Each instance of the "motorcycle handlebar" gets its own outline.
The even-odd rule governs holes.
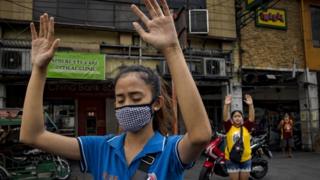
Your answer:
[[[217,136],[222,137],[226,137],[226,135],[217,131],[215,132]]]

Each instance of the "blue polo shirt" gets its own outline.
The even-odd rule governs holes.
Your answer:
[[[186,165],[182,164],[178,152],[178,144],[182,137],[183,136],[173,136],[165,137],[156,131],[151,139],[150,138],[142,150],[132,161],[130,165],[128,165],[125,157],[123,145],[125,137],[125,133],[117,136],[107,135],[109,136],[84,136],[78,137],[78,140],[82,157],[80,163],[82,173],[83,172],[88,172],[92,174],[95,180],[100,180],[116,178],[119,180],[130,180],[133,176],[138,168],[141,160],[146,154],[156,153],[156,157],[154,162],[150,167],[148,173],[152,178],[149,179],[166,180],[178,180],[183,179],[183,174],[184,170],[192,167],[192,164]]]

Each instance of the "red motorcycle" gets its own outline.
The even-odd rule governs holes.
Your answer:
[[[226,161],[224,152],[225,144],[225,135],[218,132],[216,132],[212,140],[207,146],[204,153],[207,158],[204,163],[202,169],[200,173],[199,180],[210,180],[211,176],[215,174],[219,176],[226,177],[228,176],[226,165]],[[264,134],[257,137],[253,137],[251,140],[252,158],[252,169],[250,173],[250,179],[261,179],[267,174],[268,170],[268,161],[262,157],[265,155],[270,158],[272,157],[272,154],[268,147],[267,142],[267,134]]]
[[[204,153],[207,158],[206,159],[203,165],[202,169],[200,173],[199,180],[209,180],[211,177],[213,173],[220,176],[225,177],[229,176],[225,165],[226,161],[224,152],[225,142],[225,135],[218,132],[216,132],[213,138],[213,139],[207,146]]]

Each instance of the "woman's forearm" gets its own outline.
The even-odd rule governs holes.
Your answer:
[[[226,104],[224,104],[223,111],[223,120],[226,122],[229,118],[230,105]]]
[[[191,141],[195,143],[206,141],[211,138],[211,129],[209,121],[207,115],[206,111],[196,85],[188,68],[181,49],[179,45],[170,48],[166,48],[163,52],[168,64],[172,77],[173,82],[175,85],[175,90],[177,94],[177,97],[184,121]]]
[[[255,119],[255,114],[254,105],[252,104],[250,105],[249,106],[249,121],[253,122]]]
[[[33,144],[37,136],[41,134],[45,129],[44,125],[43,106],[43,94],[46,78],[46,72],[41,70],[37,69],[34,68],[31,75],[27,89],[24,103],[22,119],[20,135],[20,141],[25,143],[32,144]]]

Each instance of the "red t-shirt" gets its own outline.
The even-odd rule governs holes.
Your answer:
[[[282,120],[281,122],[282,134],[284,139],[287,139],[292,138],[293,134],[293,122],[290,118],[288,121]]]

